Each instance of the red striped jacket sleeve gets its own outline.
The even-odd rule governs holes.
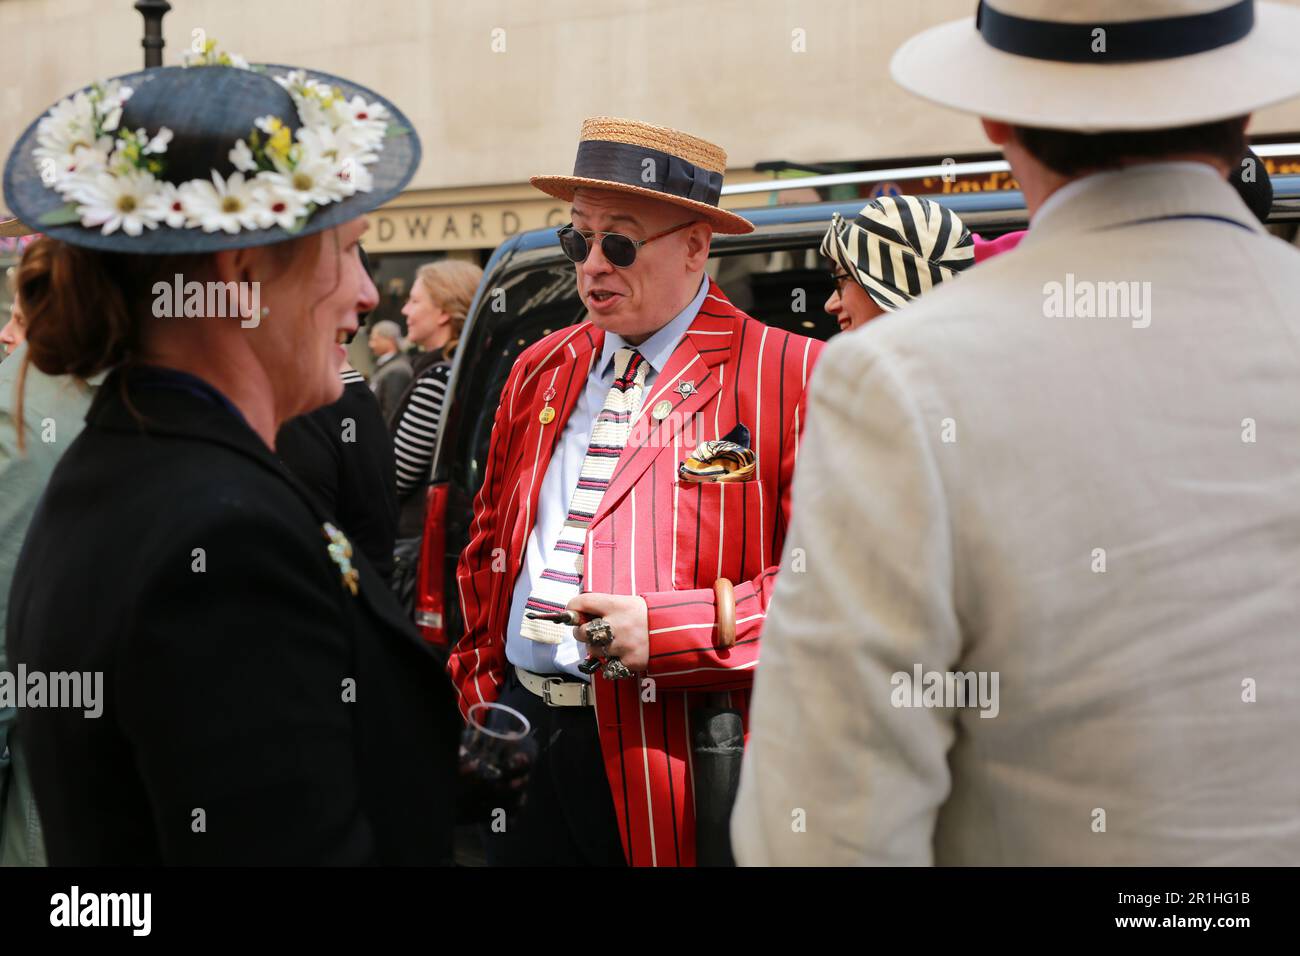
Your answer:
[[[494,549],[510,547],[500,533],[502,493],[506,488],[506,476],[514,473],[510,463],[505,460],[508,432],[511,427],[510,410],[528,364],[521,358],[512,368],[502,392],[491,435],[484,481],[474,500],[470,540],[459,559],[455,575],[465,632],[450,653],[447,669],[458,696],[458,704],[465,717],[473,703],[496,700],[507,667],[504,633],[490,633],[494,576],[501,574],[501,564],[496,560],[494,569]]]
[[[722,691],[750,688],[759,658],[760,636],[780,565],[769,566],[753,579],[734,584],[736,611],[736,640],[734,646],[725,650],[717,646],[716,607],[714,591],[710,588],[642,593],[647,606],[650,653],[647,673],[661,689]],[[790,519],[791,489],[799,436],[802,432],[807,393],[805,388],[792,415],[779,472],[780,504],[779,520],[782,540]]]

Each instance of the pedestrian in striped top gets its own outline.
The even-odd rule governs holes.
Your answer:
[[[483,271],[476,265],[459,260],[445,259],[421,266],[402,312],[408,323],[407,339],[421,351],[413,358],[414,377],[391,419],[396,470],[396,486],[400,507],[398,538],[417,538],[423,530],[425,494],[451,367],[451,359]]]

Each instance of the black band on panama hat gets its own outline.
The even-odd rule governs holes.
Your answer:
[[[556,198],[571,201],[577,188],[589,188],[619,191],[662,200],[697,212],[716,232],[734,234],[750,233],[754,227],[749,221],[719,207],[727,153],[714,143],[679,131],[642,122],[611,117],[593,117],[584,121],[572,176],[535,176],[529,180],[534,187]]]
[[[100,250],[144,254],[196,254],[282,242],[317,232],[364,215],[397,195],[413,176],[422,154],[419,139],[405,115],[387,99],[351,81],[319,71],[305,70],[306,76],[340,92],[349,102],[355,95],[386,110],[390,129],[375,160],[365,165],[371,187],[316,207],[298,228],[287,229],[279,225],[241,229],[237,232],[207,231],[199,227],[172,227],[162,223],[135,236],[119,230],[106,235],[98,228],[74,222],[51,222],[70,203],[47,183],[35,153],[38,143],[38,128],[48,111],[33,121],[16,142],[6,162],[3,181],[4,202],[17,218],[55,239]],[[110,79],[135,91],[122,106],[119,130],[144,130],[150,137],[165,127],[172,132],[157,179],[176,186],[196,180],[209,181],[214,172],[227,180],[236,170],[229,155],[238,140],[248,140],[258,118],[270,115],[280,118],[292,137],[302,124],[293,97],[274,77],[287,77],[300,67],[268,64],[246,69],[215,65],[151,68]]]
[[[1254,25],[1254,0],[1241,0],[1221,9],[1133,21],[1069,23],[1018,16],[1002,12],[980,0],[976,15],[976,28],[989,45],[1006,53],[1059,62],[1112,64],[1177,58],[1201,53],[1236,42],[1249,34]],[[1105,57],[1099,57],[1097,48],[1098,30],[1106,42]]]

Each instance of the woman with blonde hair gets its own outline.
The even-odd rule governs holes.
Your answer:
[[[417,538],[423,530],[425,490],[429,481],[435,443],[451,368],[451,357],[457,345],[484,271],[478,266],[461,260],[443,259],[420,266],[402,314],[407,318],[407,339],[423,351],[413,360],[414,377],[391,419],[396,467],[396,482],[401,510],[398,538]]]

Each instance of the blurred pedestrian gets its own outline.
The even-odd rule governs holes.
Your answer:
[[[344,388],[339,400],[286,422],[278,430],[275,447],[277,454],[316,499],[322,510],[333,516],[338,527],[345,531],[356,548],[366,556],[386,582],[392,577],[397,511],[391,438],[376,397],[363,377],[345,362],[339,371]]]
[[[0,357],[0,361],[12,354],[25,339],[21,310],[15,294],[12,301],[8,319],[0,330]],[[16,269],[11,269],[8,280],[11,285],[16,284]]]
[[[1296,655],[1300,501],[1300,252],[1268,234],[1224,178],[1239,166],[1250,112],[1300,93],[1300,10],[1268,2],[983,0],[977,17],[937,27],[909,40],[893,57],[894,78],[917,94],[979,116],[1022,186],[1032,225],[1017,250],[910,305],[909,322],[881,322],[830,343],[814,377],[788,540],[807,570],[778,578],[752,710],[753,727],[732,828],[739,861],[750,864],[1282,865],[1300,860],[1300,765],[1295,758],[1295,728],[1300,726],[1300,655]]]
[[[483,274],[479,266],[459,260],[445,259],[420,266],[402,314],[407,318],[408,341],[420,350],[413,360],[414,379],[402,397],[391,421],[396,462],[396,486],[400,508],[398,538],[417,539],[423,531],[426,492],[453,356],[471,304]]]
[[[378,297],[357,256],[368,212],[389,200],[410,180],[421,154],[409,121],[377,94],[336,76],[214,65],[149,70],[108,81],[63,102],[16,142],[5,169],[5,202],[21,219],[34,223],[79,196],[73,222],[52,227],[48,269],[22,283],[29,363],[49,375],[91,376],[111,368],[77,440],[55,469],[18,561],[8,615],[9,661],[32,672],[100,675],[105,684],[100,720],[66,707],[21,709],[18,723],[53,865],[436,863],[448,859],[458,727],[446,677],[371,565],[271,451],[282,422],[339,398],[342,342]],[[237,308],[181,318],[153,290],[177,277],[239,292]],[[86,127],[107,128],[115,163],[84,149],[50,181],[40,160]],[[344,152],[312,153],[326,139]],[[292,182],[275,171],[297,161]]]
[[[9,671],[5,650],[5,622],[10,588],[26,531],[56,464],[83,428],[84,418],[102,374],[85,383],[69,376],[52,377],[29,365],[24,369],[27,349],[22,340],[22,304],[16,293],[24,286],[42,293],[48,278],[54,241],[42,237],[25,248],[15,272],[15,295],[12,326],[18,330],[18,342],[9,359],[0,364],[0,513],[0,674]],[[0,707],[0,866],[45,865],[46,859],[38,812],[25,750],[16,734],[10,735],[19,714],[16,707]],[[20,417],[14,400],[21,380],[24,398]]]
[[[337,401],[284,423],[277,434],[275,450],[327,513],[335,517],[337,523],[387,582],[392,578],[397,512],[392,441],[377,398],[364,379],[345,359],[339,368],[344,391]],[[374,274],[370,258],[362,247],[358,254],[367,275],[373,283]],[[358,327],[363,327],[369,313],[358,316]]]
[[[391,420],[413,377],[413,370],[409,359],[402,350],[400,325],[390,320],[382,320],[371,327],[368,338],[368,345],[375,358],[375,369],[371,376],[369,386],[377,397],[382,415],[386,422]]]

